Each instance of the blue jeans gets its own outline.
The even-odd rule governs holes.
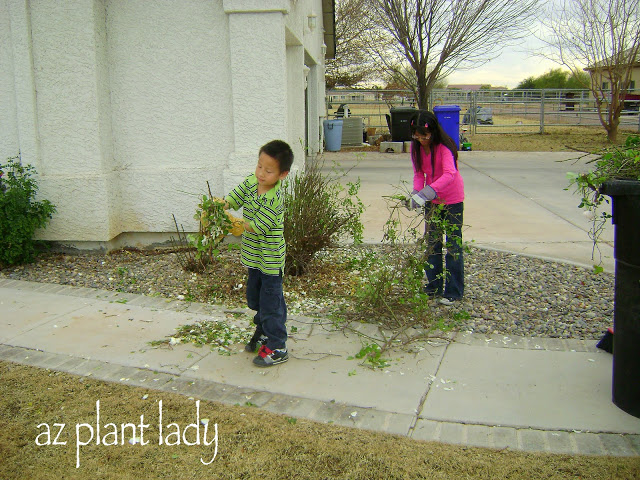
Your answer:
[[[287,309],[283,294],[282,275],[266,275],[257,269],[249,268],[246,294],[248,307],[257,312],[254,317],[254,322],[257,332],[266,335],[268,339],[266,346],[271,350],[286,348],[287,333],[285,325],[287,314]]]
[[[430,294],[442,294],[444,298],[455,299],[461,299],[464,293],[464,269],[462,239],[462,230],[464,203],[460,202],[455,204],[447,205],[440,211],[434,211],[434,215],[448,223],[448,231],[445,235],[440,225],[426,225],[426,233],[428,237],[428,244],[429,251],[428,262],[425,271],[428,282],[425,290]],[[443,260],[443,236],[446,236],[446,253]]]

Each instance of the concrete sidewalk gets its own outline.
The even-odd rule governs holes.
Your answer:
[[[235,316],[212,306],[100,290],[0,279],[0,359],[60,370],[91,377],[232,404],[254,404],[269,411],[326,422],[405,435],[417,439],[518,450],[607,455],[640,455],[640,420],[618,409],[611,401],[612,356],[596,349],[593,341],[456,334],[450,341],[436,340],[419,345],[412,351],[389,352],[390,366],[376,370],[359,367],[357,361],[348,359],[362,348],[361,336],[334,331],[331,325],[312,318],[289,317],[291,359],[287,364],[267,369],[255,368],[240,344],[229,356],[183,344],[170,348],[152,348],[148,342],[170,336],[178,326],[211,319],[235,323]],[[588,222],[576,207],[578,199],[565,190],[565,171],[584,169],[584,164],[558,163],[570,155],[461,152],[460,165],[466,184],[465,240],[474,239],[477,245],[590,266],[591,244],[586,235]],[[381,195],[393,193],[402,180],[412,181],[408,154],[367,154],[358,162],[355,155],[339,152],[325,157],[353,167],[348,178],[362,178],[361,199],[370,206],[364,217],[366,240],[380,242],[386,211]],[[613,271],[612,245],[603,245],[605,270]],[[363,334],[377,335],[373,325],[360,325]],[[611,240],[613,231],[609,228],[604,237]]]
[[[376,370],[359,367],[356,360],[348,360],[362,348],[361,336],[334,331],[332,326],[310,318],[294,317],[289,318],[291,360],[287,364],[267,369],[252,366],[250,355],[238,344],[229,356],[188,344],[154,348],[147,343],[173,334],[177,326],[212,319],[235,323],[235,316],[213,306],[92,289],[26,282],[0,279],[0,359],[63,371],[109,381],[167,391],[230,404],[252,404],[276,413],[408,436],[415,439],[518,450],[607,455],[640,455],[640,420],[618,409],[611,401],[612,356],[597,350],[591,341],[456,334],[449,343],[441,340],[420,344],[410,353],[401,350],[388,353],[389,367]],[[376,335],[373,325],[361,325],[363,333]]]

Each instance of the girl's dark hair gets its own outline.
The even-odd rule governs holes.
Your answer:
[[[453,155],[455,167],[457,168],[458,150],[454,141],[444,130],[433,113],[427,110],[418,110],[414,116],[410,119],[410,127],[412,135],[416,132],[420,134],[431,133],[431,140],[430,144],[432,172],[435,170],[435,147],[441,143],[450,150]],[[416,172],[422,172],[421,158],[419,153],[421,146],[419,141],[412,139],[412,151],[411,155],[413,164]]]
[[[281,140],[272,140],[260,148],[259,154],[263,153],[263,152],[275,159],[279,165],[280,172],[290,171],[294,157],[292,150],[288,144]]]

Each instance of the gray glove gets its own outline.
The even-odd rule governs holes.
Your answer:
[[[414,203],[418,206],[422,207],[429,201],[434,200],[437,196],[435,190],[431,187],[427,185],[422,190],[418,191],[414,190],[411,195],[412,201],[412,207]]]

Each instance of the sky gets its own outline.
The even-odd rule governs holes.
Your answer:
[[[446,80],[449,85],[456,84],[489,84],[493,86],[504,86],[510,88],[514,88],[523,80],[531,76],[536,77],[541,75],[552,69],[563,67],[553,62],[539,57],[534,57],[529,53],[525,52],[522,46],[505,48],[500,56],[480,67],[470,70],[459,71],[452,74]],[[535,38],[528,40],[529,45],[536,42]],[[569,70],[565,66],[563,70]]]

